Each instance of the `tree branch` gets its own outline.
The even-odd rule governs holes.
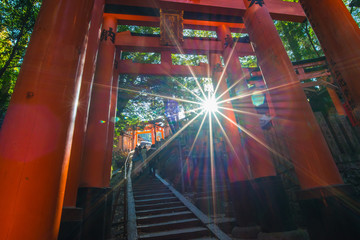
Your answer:
[[[29,4],[27,7],[27,11],[22,21],[21,26],[22,26],[19,33],[16,38],[16,41],[13,47],[10,55],[8,59],[0,70],[0,79],[1,79],[7,69],[9,68],[10,64],[16,55],[18,51],[20,42],[25,32],[26,28],[26,24],[28,21],[30,17],[32,10],[31,2],[29,2]]]
[[[320,57],[320,55],[317,50],[310,34],[308,27],[308,21],[306,21],[305,24],[305,32],[309,40],[311,45],[315,52],[318,57]]]

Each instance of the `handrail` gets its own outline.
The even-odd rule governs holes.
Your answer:
[[[220,229],[214,222],[211,218],[206,215],[201,211],[193,204],[188,200],[165,180],[160,176],[160,175],[156,174],[155,175],[159,181],[160,180],[177,198],[194,214],[212,233],[219,239],[222,240],[231,240],[231,238]]]
[[[134,150],[130,152],[129,152],[124,165],[125,166],[124,179],[127,179],[127,174],[128,176],[127,170],[128,162],[131,154],[132,156],[135,151]]]
[[[136,240],[138,239],[137,226],[136,219],[135,206],[135,202],[133,194],[132,184],[131,177],[132,163],[131,161],[129,168],[128,178],[124,180],[126,180],[126,193],[127,201],[126,199],[127,205],[126,213],[127,217],[127,226],[126,230],[127,234],[127,239],[130,240]]]

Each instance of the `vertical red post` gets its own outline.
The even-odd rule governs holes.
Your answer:
[[[274,120],[281,130],[282,136],[288,144],[290,154],[302,189],[307,189],[317,187],[343,183],[326,142],[317,123],[311,108],[297,78],[289,58],[283,46],[280,38],[268,11],[265,5],[261,6],[256,3],[249,7],[250,1],[244,0],[244,2],[248,8],[244,16],[244,21],[258,60],[260,67],[269,91],[276,115]]]
[[[338,95],[337,94],[335,90],[329,87],[326,87],[326,88],[333,103],[338,114],[338,115],[342,115],[345,116],[346,114],[345,109],[344,111],[343,105],[342,105]]]
[[[157,126],[156,128],[156,123],[154,123],[153,126],[152,140],[152,144],[155,144],[156,142],[156,133],[157,131],[156,130]]]
[[[241,118],[244,130],[244,147],[248,157],[252,175],[253,178],[258,178],[262,177],[275,176],[276,172],[268,149],[266,148],[267,144],[262,130],[260,124],[260,119],[261,115],[257,115],[251,100],[251,95],[238,100],[234,100],[237,104],[236,110],[240,110],[248,113],[241,113]],[[236,44],[233,40],[229,27],[225,25],[222,25],[217,28],[218,39],[220,39],[224,47],[223,55],[225,64],[225,67],[229,77],[229,85],[233,85],[236,81],[240,80],[239,84],[242,89],[242,93],[247,94],[251,93],[248,89],[246,80],[250,75],[245,71],[243,69],[239,60],[239,56],[234,48]],[[222,81],[225,85],[219,93],[227,89],[225,79]]]
[[[274,120],[287,145],[291,159],[298,177],[302,191],[298,195],[303,212],[307,219],[308,230],[312,239],[322,240],[349,239],[356,239],[360,237],[359,224],[359,217],[350,209],[354,206],[349,193],[348,187],[344,184],[327,145],[304,93],[297,78],[293,68],[267,9],[266,4],[244,0],[247,10],[243,18],[263,75],[268,88],[276,115]],[[325,3],[330,4],[331,1],[315,1]],[[325,7],[320,11],[326,11]]]
[[[114,139],[114,135],[116,119],[117,106],[118,96],[118,84],[119,80],[118,67],[118,62],[120,59],[120,50],[118,50],[116,54],[115,66],[113,76],[112,90],[111,95],[110,112],[110,116],[108,134],[108,143],[106,157],[104,172],[104,186],[109,188],[110,184],[111,173],[112,159],[113,147]]]
[[[280,178],[276,176],[276,172],[263,131],[260,125],[260,118],[262,115],[256,113],[246,81],[249,75],[241,66],[237,53],[234,49],[236,44],[233,40],[229,27],[224,25],[218,27],[217,31],[218,37],[222,42],[224,47],[223,55],[226,69],[228,73],[230,85],[232,85],[239,81],[241,92],[245,96],[240,99],[233,101],[237,110],[244,111],[240,114],[240,125],[242,125],[243,140],[243,144],[250,167],[251,175],[252,173],[251,187],[247,188],[245,194],[249,195],[250,200],[257,203],[256,207],[253,214],[257,215],[257,224],[260,225],[262,230],[268,232],[279,232],[292,230],[296,227],[291,219],[288,200]],[[238,219],[242,214],[240,211]],[[247,237],[239,235],[242,238]],[[271,194],[271,198],[267,197]],[[244,207],[249,208],[249,206]]]
[[[102,239],[108,234],[107,223],[109,212],[109,206],[111,199],[111,191],[105,186],[104,179],[105,170],[107,166],[106,159],[109,133],[108,135],[110,116],[110,108],[114,66],[115,60],[115,39],[117,28],[117,19],[113,16],[104,16],[102,30],[100,36],[100,43],[98,52],[98,56],[91,96],[88,122],[84,146],[82,176],[81,175],[77,200],[77,206],[83,209],[84,217],[82,228],[82,239]]]
[[[137,146],[138,141],[138,137],[137,130],[133,130],[133,137],[134,135],[133,142],[134,146],[133,149]]]
[[[46,239],[57,240],[66,181],[76,113],[76,107],[79,95],[83,67],[84,55],[81,51],[83,46],[90,19],[93,1],[84,0],[74,1],[69,0],[57,1],[44,0],[31,39],[17,82],[7,114],[0,133],[0,206],[0,239],[27,239],[31,240]]]
[[[105,0],[95,0],[94,7],[92,11],[91,24],[88,35],[88,42],[86,51],[86,55],[79,100],[75,125],[74,134],[70,158],[69,169],[65,192],[64,203],[64,207],[75,207],[80,178],[81,177],[82,155],[84,148],[84,143],[86,130],[88,119],[88,114],[90,102],[91,91],[93,83],[98,49],[100,37],[103,11]]]
[[[111,91],[113,80],[113,72],[115,56],[115,45],[114,45],[117,26],[117,20],[112,16],[105,16],[103,20],[103,25],[100,40],[100,44],[97,63],[92,91],[88,123],[83,158],[84,163],[80,187],[96,187],[98,188],[105,187],[103,181],[108,139],[108,132],[110,111]]]
[[[320,1],[304,0],[299,0],[318,38],[331,69],[332,73],[343,93],[345,97],[347,110],[350,114],[349,117],[354,119],[360,125],[360,81],[357,80],[360,73],[359,61],[360,59],[360,30],[347,8],[342,0],[324,0]]]
[[[215,114],[219,120],[226,134],[225,139],[226,137],[230,140],[225,142],[226,149],[228,158],[226,163],[228,176],[230,181],[230,195],[232,199],[237,225],[241,227],[247,227],[256,225],[256,217],[254,201],[251,189],[251,185],[250,181],[251,177],[250,168],[245,157],[245,151],[243,146],[240,132],[236,124],[236,119],[234,111],[230,110],[233,108],[231,101],[220,104],[227,109],[218,109],[226,118],[215,112]],[[223,94],[219,101],[229,99],[231,94],[227,91],[226,75],[222,73],[225,70],[221,67],[220,54],[210,54],[210,70],[215,86],[219,85],[217,92],[217,96]],[[214,118],[213,122],[218,122]],[[233,122],[232,124],[229,120]]]
[[[219,111],[229,119],[224,119],[224,117],[219,114],[215,113],[221,121],[223,127],[231,143],[227,143],[227,151],[229,156],[228,165],[228,171],[230,182],[249,180],[251,178],[248,165],[245,159],[244,150],[242,146],[241,139],[240,131],[236,125],[236,119],[234,111],[232,111],[233,107],[230,101],[229,102],[225,102],[220,106],[226,107],[226,109],[219,109]],[[218,91],[217,89],[218,96],[223,93],[226,92],[218,101],[225,100],[230,98],[230,93],[225,91],[228,89],[225,76],[222,74],[222,70],[220,58],[220,54],[210,54],[210,66],[215,86],[219,84]],[[229,122],[230,119],[233,123]]]

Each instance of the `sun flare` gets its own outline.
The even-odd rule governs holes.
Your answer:
[[[208,97],[210,98],[206,98],[202,104],[203,109],[208,112],[212,112],[213,113],[218,111],[218,104],[215,98],[216,97]]]

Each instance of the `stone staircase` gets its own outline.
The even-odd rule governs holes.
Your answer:
[[[149,176],[145,176],[133,182],[133,193],[136,217],[137,231],[139,239],[157,240],[168,239],[210,239],[230,239],[211,223],[210,219],[204,215],[193,205],[188,201],[179,193],[159,177]]]

